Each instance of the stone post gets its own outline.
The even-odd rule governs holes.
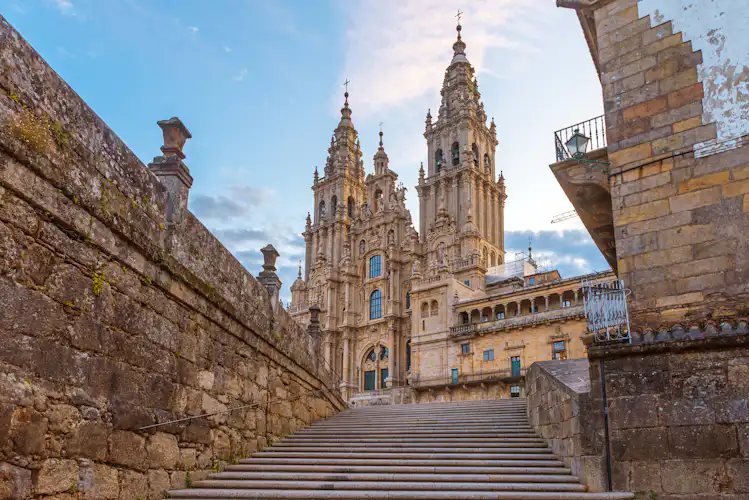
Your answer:
[[[188,130],[178,117],[174,117],[170,119],[157,122],[163,133],[164,145],[160,148],[164,155],[155,157],[149,165],[151,171],[167,189],[166,218],[167,222],[174,224],[179,223],[183,213],[187,208],[189,190],[192,186],[193,180],[187,167],[184,162],[185,155],[182,150],[186,140],[192,137]]]
[[[258,276],[258,280],[266,289],[271,299],[271,303],[275,312],[277,310],[279,302],[279,295],[282,283],[276,273],[275,262],[279,254],[271,244],[269,244],[261,249],[264,259],[263,269]]]
[[[545,296],[545,311],[549,311],[549,306],[550,306],[549,302],[550,298],[549,296]]]
[[[516,301],[516,316],[520,316],[521,314],[521,301]]]

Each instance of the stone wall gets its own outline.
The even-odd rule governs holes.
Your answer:
[[[607,129],[610,184],[619,275],[631,289],[630,312],[635,325],[653,327],[708,318],[726,318],[746,310],[748,298],[746,284],[749,279],[749,253],[744,250],[749,242],[749,152],[747,145],[749,126],[746,81],[749,70],[749,56],[746,51],[749,36],[740,23],[745,17],[745,2],[697,2],[682,0],[593,0],[589,11],[578,11],[584,21],[589,15],[592,46],[602,85]]]
[[[603,429],[603,413],[592,406],[590,395],[589,363],[587,358],[556,361],[535,362],[528,370],[525,382],[529,421],[536,431],[548,442],[554,453],[563,459],[574,475],[578,476],[591,491],[606,491],[607,487],[604,452]]]
[[[225,462],[244,456],[278,438],[342,408],[336,376],[319,365],[321,358],[316,341],[269,298],[268,293],[187,209],[176,217],[166,188],[0,16],[0,304],[0,498],[96,499],[129,499],[160,498],[165,489],[184,486]],[[259,405],[142,431],[143,426],[252,404]]]
[[[734,500],[749,498],[749,333],[690,340],[678,340],[591,348],[589,352],[591,391],[593,415],[601,415],[595,408],[603,408],[600,361],[603,360],[609,419],[613,485],[615,490],[637,492],[639,498],[665,500],[687,499]]]

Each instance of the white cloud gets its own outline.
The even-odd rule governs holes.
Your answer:
[[[452,44],[456,37],[455,1],[447,0],[386,0],[378,2],[359,0],[343,5],[349,19],[344,69],[340,79],[350,78],[359,116],[380,112],[383,107],[398,106],[425,94],[436,94],[442,85],[444,68],[448,62]],[[518,33],[515,26],[529,26],[525,23],[516,21],[535,6],[538,0],[476,0],[464,6],[465,13],[461,21],[467,54],[474,67],[481,69],[487,49],[502,48],[526,52],[533,49],[523,38],[533,37],[532,32]],[[335,106],[339,106],[340,97],[337,91],[334,98]]]
[[[224,52],[228,53],[232,52],[232,48],[226,45],[224,45],[223,48]]]
[[[234,81],[239,82],[243,81],[245,78],[247,74],[248,70],[245,68],[243,68],[238,74],[238,75],[234,77]]]
[[[199,30],[199,28],[195,26],[189,26],[188,28],[190,29],[192,33],[197,33]]]
[[[51,4],[62,13],[66,15],[75,15],[74,10],[74,6],[72,2],[68,0],[51,0]]]

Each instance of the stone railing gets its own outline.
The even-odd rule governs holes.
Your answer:
[[[520,368],[516,369],[508,369],[485,372],[460,373],[456,380],[451,373],[432,377],[415,377],[411,382],[411,386],[415,389],[431,388],[443,386],[451,386],[466,385],[490,382],[496,382],[516,379],[524,377],[526,372],[525,368]]]
[[[529,421],[539,435],[548,441],[551,448],[584,483],[592,491],[606,491],[607,484],[604,465],[603,444],[599,431],[602,421],[600,413],[591,405],[589,365],[587,358],[558,361],[546,361],[533,363],[527,371],[525,386]]]
[[[450,328],[450,337],[471,336],[480,333],[485,333],[498,330],[514,328],[521,328],[543,323],[584,316],[584,310],[582,305],[578,305],[549,311],[534,313],[498,320],[454,326]]]
[[[477,265],[481,265],[485,266],[484,260],[478,255],[474,254],[464,258],[458,259],[450,263],[452,264],[450,266],[454,272],[455,271],[463,269]]]

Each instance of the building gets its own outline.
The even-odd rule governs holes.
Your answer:
[[[556,162],[550,167],[608,262],[632,292],[629,301],[630,317],[637,334],[669,336],[677,332],[724,328],[748,314],[749,254],[744,250],[749,244],[749,92],[746,84],[749,73],[749,36],[742,26],[747,18],[745,1],[731,0],[723,2],[692,2],[684,0],[557,0],[559,6],[575,9],[602,85],[605,114],[555,132]],[[584,159],[575,159],[565,144],[577,129],[591,141]]]
[[[492,395],[510,396],[511,387],[522,387],[514,371],[536,360],[568,355],[581,356],[584,350],[579,338],[584,329],[579,278],[563,280],[556,271],[538,272],[531,255],[521,261],[505,264],[504,237],[505,179],[495,166],[496,130],[493,120],[488,124],[474,70],[467,58],[459,26],[452,59],[445,72],[437,119],[427,112],[424,136],[427,142],[427,163],[420,168],[417,189],[420,205],[418,233],[405,206],[406,190],[389,164],[381,131],[378,149],[373,159],[374,171],[366,175],[359,138],[352,120],[347,91],[341,117],[331,139],[323,177],[315,170],[313,182],[314,214],[308,215],[305,231],[306,253],[304,271],[293,284],[290,311],[299,322],[308,322],[310,306],[319,307],[325,362],[341,375],[343,394],[349,398],[357,393],[407,386],[436,399],[480,396],[471,383],[466,395],[446,392],[468,380],[492,384]],[[491,358],[472,361],[474,354]]]

